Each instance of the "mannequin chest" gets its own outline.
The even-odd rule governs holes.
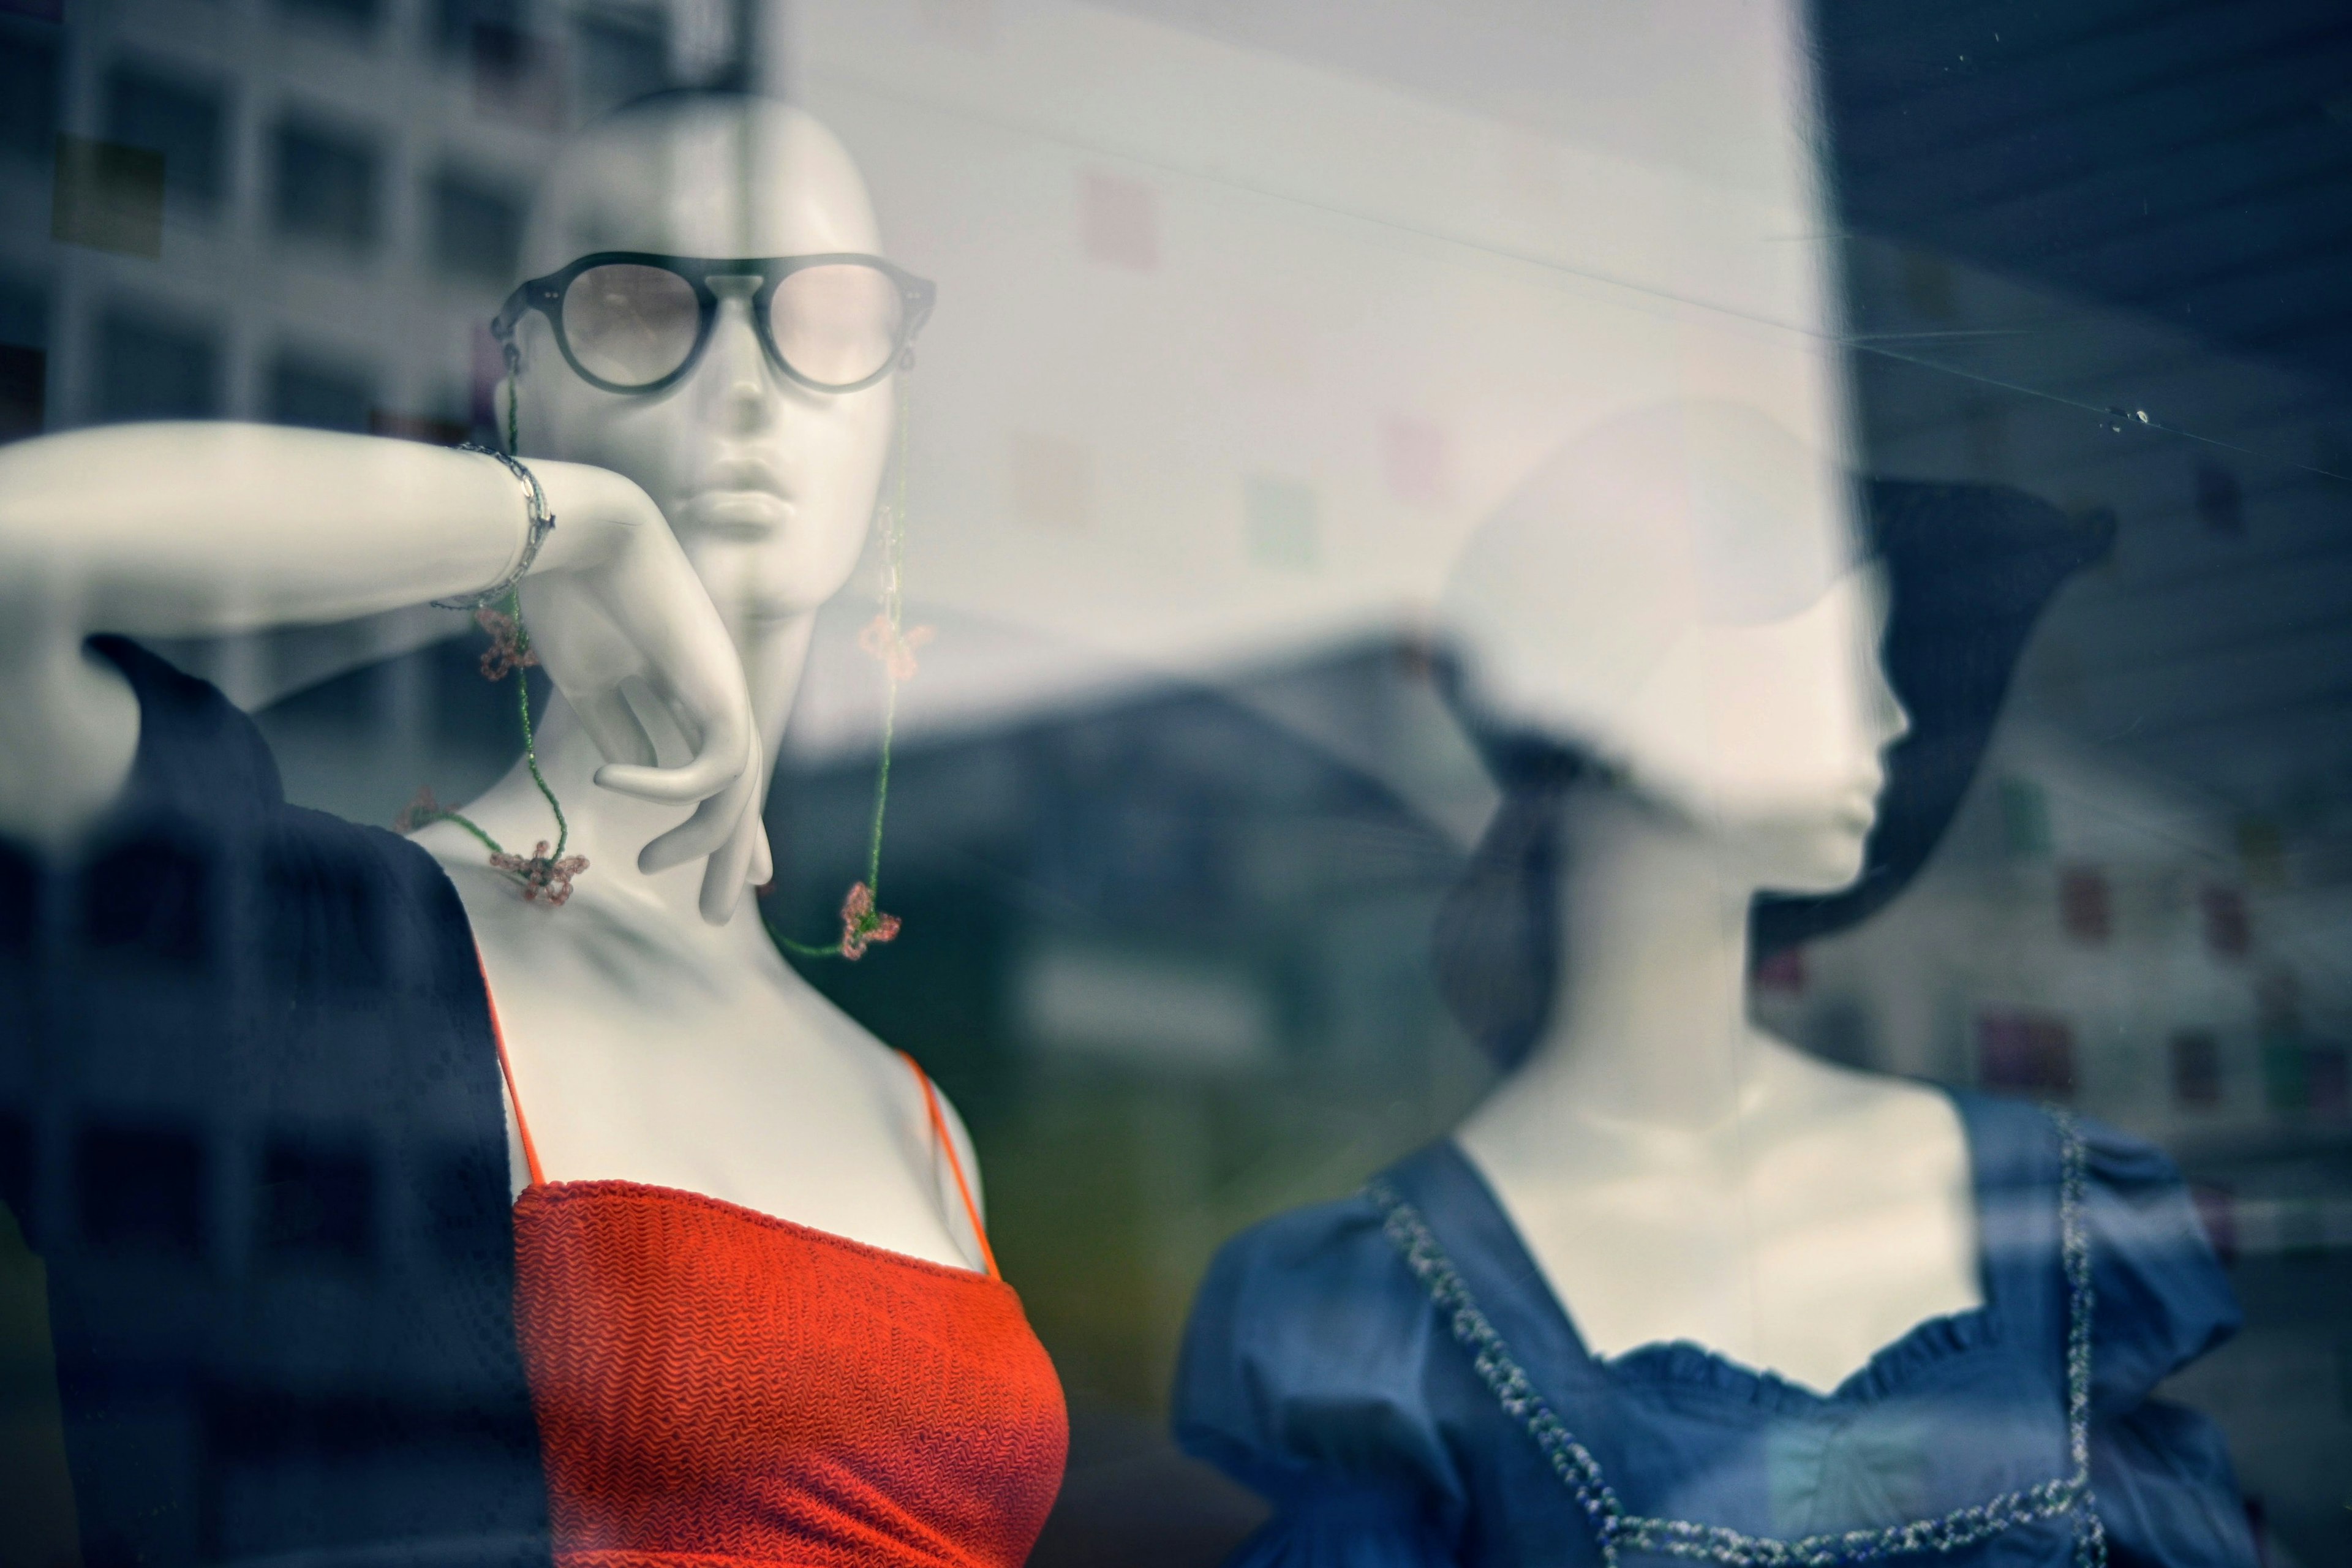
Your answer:
[[[1462,1142],[1590,1352],[1608,1359],[1646,1344],[1683,1342],[1826,1394],[1923,1321],[1982,1305],[1979,1227],[1966,1136],[1948,1099],[1906,1084],[1878,1080],[1885,1087],[1832,1106],[1776,1106],[1722,1135],[1685,1142],[1565,1135],[1538,1158],[1511,1142],[1466,1130]]]
[[[817,994],[772,955],[692,930],[680,938],[673,921],[641,921],[581,896],[557,911],[523,902],[493,878],[452,867],[481,955],[525,1116],[549,1181],[621,1179],[695,1192],[874,1246],[960,1267],[974,1267],[974,1249],[950,1216],[956,1199],[908,1064]],[[509,1140],[515,1187],[528,1180],[518,1138]]]

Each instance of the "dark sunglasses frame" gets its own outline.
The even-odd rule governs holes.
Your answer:
[[[549,319],[559,349],[572,370],[593,386],[616,394],[653,394],[675,384],[693,370],[712,339],[720,297],[709,281],[713,277],[759,277],[762,282],[750,298],[751,323],[767,359],[783,374],[802,386],[829,393],[851,393],[876,384],[898,365],[933,308],[935,285],[877,257],[856,252],[753,258],[707,258],[630,251],[607,251],[585,255],[558,271],[523,282],[511,293],[491,323],[491,331],[506,350],[510,370],[517,361],[514,335],[525,312],[535,309]],[[696,341],[678,366],[659,379],[639,384],[614,384],[585,368],[573,353],[562,321],[562,303],[569,286],[583,272],[612,263],[657,268],[680,278],[693,289],[700,309]],[[785,278],[810,268],[843,264],[858,264],[880,272],[898,287],[903,306],[898,335],[881,367],[868,376],[845,384],[821,382],[801,373],[785,359],[773,340],[767,314],[775,290]]]

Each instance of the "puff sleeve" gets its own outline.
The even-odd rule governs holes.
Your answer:
[[[1425,1305],[1396,1262],[1370,1205],[1355,1198],[1283,1215],[1235,1237],[1219,1253],[1194,1303],[1177,1370],[1174,1424],[1180,1446],[1269,1499],[1275,1517],[1235,1553],[1230,1568],[1435,1568],[1452,1563],[1465,1510],[1464,1487],[1423,1391],[1432,1338]]]
[[[2242,1321],[2233,1292],[2201,1228],[2184,1183],[2173,1163],[2152,1144],[2086,1121],[2084,1220],[2091,1247],[2093,1286],[2092,1483],[2116,1568],[2252,1568],[2258,1558],[2220,1431],[2201,1415],[2151,1395],[2159,1381],[2226,1340]]]

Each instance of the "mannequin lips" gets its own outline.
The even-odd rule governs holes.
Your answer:
[[[795,511],[793,503],[772,490],[761,489],[713,489],[702,490],[688,499],[680,510],[679,521],[693,528],[740,537],[766,538],[791,523]]]

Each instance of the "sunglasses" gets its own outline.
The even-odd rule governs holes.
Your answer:
[[[524,282],[508,299],[490,326],[495,336],[512,353],[514,333],[527,310],[547,316],[564,360],[587,382],[610,393],[659,392],[686,376],[712,337],[721,295],[713,279],[757,279],[748,297],[755,333],[771,363],[803,387],[834,393],[856,391],[881,379],[904,353],[933,308],[935,286],[876,257],[852,253],[728,260],[613,250],[586,255],[556,272]]]

